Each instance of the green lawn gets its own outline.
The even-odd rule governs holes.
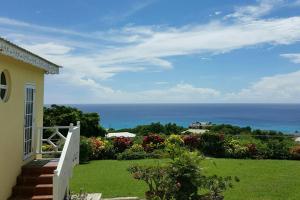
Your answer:
[[[245,160],[223,159],[209,159],[202,162],[204,169],[207,174],[216,174],[226,176],[238,176],[240,180],[240,183],[235,183],[235,187],[225,193],[225,200],[300,200],[300,161],[266,160]],[[136,196],[143,197],[146,190],[146,185],[139,181],[134,180],[127,171],[127,167],[135,163],[146,164],[161,162],[164,161],[154,160],[124,161],[107,160],[103,161],[93,161],[89,164],[81,165],[75,168],[73,179],[71,185],[71,190],[78,192],[82,187],[87,192],[101,192],[104,197],[131,196]]]

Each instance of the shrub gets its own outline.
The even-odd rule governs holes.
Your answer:
[[[150,152],[154,151],[152,150],[163,148],[164,139],[160,136],[156,134],[151,134],[149,135],[144,137],[142,145],[143,146],[145,151]]]
[[[101,159],[105,148],[105,142],[100,138],[93,137],[89,139],[92,151],[91,156],[92,159]]]
[[[83,163],[87,163],[89,160],[90,154],[91,156],[92,150],[91,145],[88,139],[84,137],[81,137],[80,140],[80,154],[79,159],[80,157],[80,161],[81,165]]]
[[[268,158],[275,159],[286,159],[290,158],[290,149],[292,146],[292,144],[286,139],[282,140],[274,139],[270,139],[266,141],[267,146],[269,150],[269,153]]]
[[[300,145],[296,146],[290,149],[290,152],[292,159],[299,160],[300,160]]]
[[[248,144],[246,144],[248,156],[251,158],[257,158],[258,154],[258,150],[256,144],[252,143]]]
[[[114,138],[113,141],[113,145],[117,153],[119,153],[124,152],[124,151],[132,146],[132,142],[130,138],[120,137],[116,137],[118,138]]]
[[[124,152],[117,154],[117,159],[120,160],[131,160],[144,159],[149,157],[149,155],[144,151],[137,152],[133,152],[128,150],[125,150]]]
[[[225,150],[225,154],[227,157],[240,158],[244,158],[246,157],[248,152],[247,153],[248,148],[246,146],[242,146],[238,140],[232,139],[228,139],[230,140],[226,141],[224,146]]]
[[[166,147],[168,145],[170,145],[183,146],[184,144],[184,142],[182,138],[180,137],[182,136],[172,134],[172,135],[169,136],[165,142]]]
[[[130,148],[129,150],[132,152],[144,152],[144,149],[142,145],[138,144],[133,144]]]
[[[184,142],[185,146],[186,146],[190,149],[192,150],[195,149],[199,148],[201,144],[201,139],[200,135],[187,135],[183,137]]]
[[[217,157],[223,157],[225,153],[224,144],[225,135],[223,134],[205,133],[201,135],[201,145],[200,149],[202,150],[204,154]]]
[[[117,155],[117,159],[120,160],[130,160],[145,159],[150,158],[154,159],[167,158],[168,156],[164,151],[160,150],[155,150],[152,152],[148,152],[148,153],[143,150],[144,151],[141,151],[135,152],[130,149],[128,149],[123,152],[118,154]]]
[[[89,138],[92,151],[91,155],[91,159],[99,160],[100,159],[111,159],[115,158],[115,153],[113,145],[110,142],[110,141],[99,138],[91,137],[93,138]]]
[[[134,165],[136,166],[131,166],[128,170],[133,176],[134,179],[141,180],[145,181],[148,186],[148,191],[145,192],[146,199],[149,200],[163,200],[170,199],[170,192],[176,190],[176,186],[172,185],[169,177],[167,172],[169,168],[162,166],[159,165],[155,166],[144,166]]]
[[[181,148],[181,152],[167,165],[145,166],[141,166],[137,165],[133,166],[128,169],[135,179],[145,181],[148,186],[148,191],[145,192],[146,199],[151,200],[213,200],[224,198],[221,193],[229,187],[232,187],[231,181],[231,177],[222,178],[215,175],[208,177],[203,174],[200,165],[200,161],[203,159],[195,152],[189,152]],[[199,196],[199,191],[208,192]]]

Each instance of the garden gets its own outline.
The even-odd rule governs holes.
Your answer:
[[[82,124],[80,147],[80,166],[76,167],[71,189],[77,193],[81,191],[103,193],[104,197],[135,196],[152,200],[190,199],[197,200],[248,199],[299,199],[300,193],[295,187],[300,183],[295,177],[299,176],[299,168],[300,152],[300,144],[296,143],[293,136],[274,131],[253,130],[249,127],[240,127],[229,125],[214,125],[206,132],[202,134],[182,133],[186,129],[171,123],[164,125],[157,123],[138,126],[132,129],[114,130],[109,131],[129,131],[137,134],[135,138],[118,137],[110,139],[105,137],[106,131],[99,124],[100,118],[98,114],[92,113],[84,113],[74,108],[53,105],[49,108],[45,108],[44,124],[49,125],[58,125],[80,120]],[[65,115],[59,115],[61,111]]]

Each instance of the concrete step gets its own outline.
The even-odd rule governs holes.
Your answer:
[[[51,184],[40,184],[36,185],[18,185],[13,188],[13,194],[14,196],[18,196],[31,197],[35,195],[52,195],[53,191],[53,185]]]
[[[9,198],[8,200],[53,200],[53,196],[51,195],[35,195],[37,196],[27,197],[27,198],[22,196],[18,196]]]
[[[18,176],[17,181],[17,185],[29,185],[46,184],[52,184],[53,182],[53,174],[42,174],[38,175],[22,175]]]

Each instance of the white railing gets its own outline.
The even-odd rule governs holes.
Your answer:
[[[54,172],[53,183],[53,200],[63,200],[64,198],[67,194],[69,185],[69,181],[72,176],[72,172],[75,165],[79,164],[79,158],[80,128],[80,124],[78,121],[76,126],[71,125],[65,142],[64,147],[62,151],[61,156],[59,160],[57,168]]]
[[[63,200],[68,193],[69,185],[69,181],[72,176],[72,172],[75,165],[79,164],[79,156],[80,134],[80,123],[79,121],[75,127],[72,123],[70,126],[44,127],[39,129],[40,140],[39,138],[38,143],[37,154],[46,154],[61,153],[58,163],[57,169],[54,171],[53,184],[53,200]],[[53,147],[53,151],[43,151],[42,146],[45,142]],[[50,130],[51,136],[47,138],[43,138],[43,134],[45,130]],[[60,131],[58,131],[62,129],[68,129],[68,133],[66,138]],[[63,146],[62,152],[59,148],[62,144]],[[62,143],[64,140],[64,144]]]

